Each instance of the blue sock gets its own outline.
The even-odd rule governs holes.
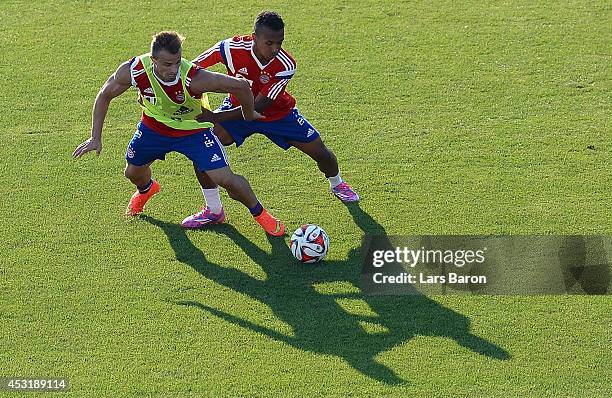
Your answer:
[[[147,193],[150,189],[152,185],[153,181],[151,178],[150,180],[146,185],[142,186],[137,186],[137,190],[142,194]]]
[[[259,216],[263,211],[263,207],[259,201],[258,201],[256,205],[252,208],[249,208],[250,213],[255,217]]]

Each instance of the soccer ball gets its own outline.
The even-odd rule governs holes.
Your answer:
[[[329,238],[326,232],[319,226],[311,224],[306,224],[301,226],[292,234],[290,247],[292,253],[295,258],[303,263],[314,263],[323,260],[326,256],[329,246]]]

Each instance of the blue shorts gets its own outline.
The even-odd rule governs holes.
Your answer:
[[[307,143],[312,141],[320,136],[319,132],[294,108],[291,113],[281,119],[269,122],[237,120],[227,121],[221,122],[220,125],[227,130],[236,144],[236,146],[240,146],[248,137],[255,133],[260,133],[267,137],[277,145],[285,150],[289,149],[291,146],[288,141],[294,141]],[[218,109],[221,110],[228,110],[234,108],[227,97]]]
[[[167,153],[174,151],[183,154],[193,162],[200,171],[206,171],[221,168],[229,165],[225,150],[223,146],[215,135],[208,129],[183,137],[170,137],[159,134],[141,123],[138,123],[136,132],[128,145],[125,157],[127,162],[136,166],[143,166],[157,159],[164,160]]]

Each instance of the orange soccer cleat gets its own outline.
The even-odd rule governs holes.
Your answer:
[[[157,193],[160,191],[160,184],[154,180],[149,190],[145,193],[141,193],[137,191],[133,194],[131,198],[125,213],[128,216],[135,216],[142,212],[147,201]]]
[[[254,217],[255,219],[265,231],[269,234],[273,236],[280,236],[284,235],[285,231],[284,224],[278,219],[272,216],[265,208],[262,213],[258,216]]]

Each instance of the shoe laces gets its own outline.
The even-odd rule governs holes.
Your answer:
[[[342,193],[349,193],[351,192],[351,188],[350,187],[346,182],[342,182],[337,186],[333,189]]]

